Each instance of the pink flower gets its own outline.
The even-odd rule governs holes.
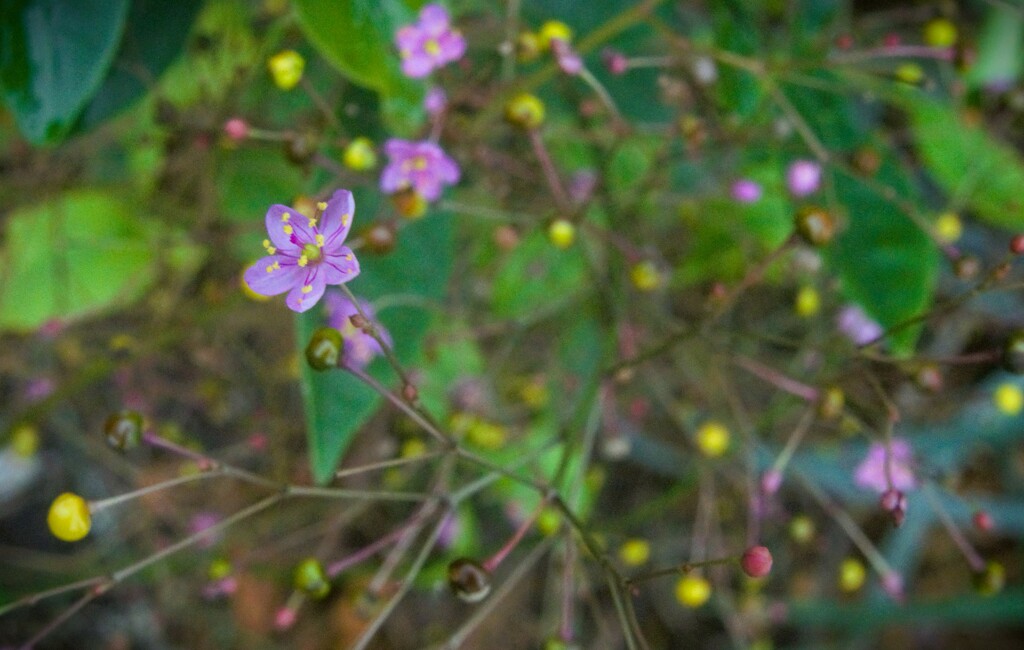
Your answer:
[[[572,75],[577,75],[583,70],[583,62],[581,57],[572,47],[569,43],[559,38],[553,38],[551,41],[551,48],[555,56],[558,66],[565,74]]]
[[[344,284],[359,274],[359,265],[352,251],[343,244],[351,226],[354,209],[353,195],[347,190],[337,190],[327,203],[317,205],[323,212],[319,219],[306,217],[293,208],[278,204],[270,207],[265,217],[269,238],[263,242],[268,254],[246,270],[244,280],[255,293],[270,296],[287,292],[286,305],[295,312],[305,312],[321,299],[327,285]]]
[[[325,298],[328,315],[328,324],[341,332],[343,339],[343,361],[345,365],[361,370],[376,356],[384,354],[377,340],[352,324],[351,317],[359,312],[348,297],[332,290]],[[380,336],[388,345],[392,344],[390,334],[376,320],[374,310],[368,302],[359,299],[359,307],[377,331]]]
[[[396,43],[402,62],[403,74],[413,78],[423,78],[436,69],[461,58],[465,52],[466,46],[465,40],[459,31],[451,28],[449,15],[445,9],[437,4],[428,4],[422,8],[416,24],[403,26],[396,34]]]
[[[447,105],[447,97],[445,92],[440,86],[433,86],[426,91],[423,105],[426,112],[431,116],[435,116],[444,111]]]
[[[602,61],[609,72],[613,75],[618,76],[623,74],[628,71],[629,62],[625,55],[621,52],[610,48],[605,48],[602,52]]]
[[[762,196],[762,188],[758,183],[750,179],[743,178],[734,182],[731,188],[731,197],[738,202],[747,204],[757,202]]]
[[[787,186],[791,194],[796,197],[803,197],[818,191],[821,179],[821,168],[817,163],[807,160],[797,160],[792,163],[787,170],[786,176]]]
[[[839,312],[837,319],[837,328],[857,345],[864,345],[876,340],[885,332],[880,325],[868,317],[866,313],[856,304],[849,304]]]
[[[387,193],[394,193],[410,188],[427,201],[433,201],[440,197],[443,185],[450,185],[459,181],[460,171],[456,163],[435,143],[428,141],[416,142],[398,139],[389,139],[383,147],[390,161],[383,171],[380,182],[381,190]]]
[[[871,444],[867,455],[855,470],[854,479],[857,486],[883,494],[892,489],[904,492],[914,489],[917,484],[912,469],[912,451],[908,441],[897,438],[892,440],[888,450],[885,444],[876,442]],[[886,467],[888,455],[888,471]]]

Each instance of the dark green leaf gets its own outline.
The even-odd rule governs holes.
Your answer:
[[[14,115],[23,134],[35,144],[56,142],[65,136],[101,83],[112,61],[123,30],[128,10],[128,0],[82,0],[75,2],[56,0],[30,0],[19,2],[4,2],[0,18],[0,86],[5,100]]]
[[[551,244],[544,233],[536,231],[524,239],[509,255],[494,281],[492,303],[495,314],[501,317],[526,318],[547,310],[556,308],[576,296],[582,289],[586,272],[586,262],[579,241],[567,250],[560,250]]]

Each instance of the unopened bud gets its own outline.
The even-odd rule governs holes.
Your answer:
[[[830,213],[821,207],[813,206],[807,206],[799,210],[795,218],[795,225],[796,231],[808,244],[819,247],[827,245],[833,238],[836,232],[835,222]]]
[[[104,425],[104,431],[107,444],[118,451],[125,451],[138,445],[142,437],[144,424],[142,416],[138,412],[130,410],[122,410],[108,417]]]
[[[773,563],[773,559],[769,549],[763,546],[755,546],[746,550],[740,559],[740,563],[744,573],[753,578],[761,578],[769,574]]]
[[[343,341],[341,333],[336,329],[329,327],[321,327],[314,332],[305,350],[306,359],[311,368],[318,371],[324,371],[336,368],[343,350]]]
[[[464,602],[475,603],[484,599],[490,591],[490,575],[479,563],[474,560],[466,558],[459,558],[450,563],[447,570],[448,583],[453,593]]]

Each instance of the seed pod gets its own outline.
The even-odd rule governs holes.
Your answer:
[[[328,327],[322,327],[314,332],[305,350],[305,355],[308,363],[314,370],[324,371],[336,368],[343,350],[343,341],[341,333],[336,329]]]
[[[52,503],[47,515],[47,524],[52,534],[63,541],[72,542],[80,540],[87,535],[91,527],[91,515],[88,503],[81,496],[68,492],[59,495]]]
[[[459,558],[449,564],[447,572],[449,586],[455,595],[465,602],[474,603],[481,601],[490,593],[490,575],[477,561],[467,558]]]
[[[513,125],[528,130],[537,128],[543,123],[545,112],[544,104],[534,95],[527,93],[520,93],[514,97],[506,104],[505,111],[506,120]]]
[[[119,451],[125,451],[136,447],[141,440],[143,429],[143,417],[138,413],[131,410],[122,410],[109,416],[105,422],[104,427],[105,438],[109,446]]]
[[[818,206],[807,206],[800,209],[795,218],[795,224],[796,232],[810,245],[819,247],[827,245],[835,236],[836,228],[834,220],[828,211]]]
[[[744,573],[753,578],[761,578],[767,576],[770,572],[773,563],[773,559],[769,549],[763,546],[755,546],[746,550],[740,559],[740,563]]]
[[[330,592],[330,583],[320,562],[314,558],[307,558],[297,566],[294,575],[294,587],[318,600],[323,598]]]

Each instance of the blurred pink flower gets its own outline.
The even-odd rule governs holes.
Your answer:
[[[402,62],[402,70],[405,75],[414,78],[423,78],[436,69],[461,58],[465,52],[466,46],[465,39],[459,31],[451,28],[449,15],[443,7],[437,4],[428,4],[421,9],[417,23],[401,27],[396,34],[396,43]]]
[[[376,356],[384,354],[377,340],[352,324],[351,317],[359,313],[349,298],[332,290],[325,298],[328,315],[328,325],[341,332],[343,340],[343,360],[345,365],[361,370]],[[382,339],[390,345],[391,341],[390,334],[376,320],[374,310],[368,302],[359,299],[359,307],[370,321]]]
[[[885,444],[877,442],[872,443],[866,456],[857,467],[854,474],[854,480],[857,486],[883,494],[892,489],[904,492],[916,489],[917,483],[911,467],[913,460],[911,447],[905,439],[893,438],[888,450]],[[888,455],[888,475],[886,467]]]
[[[796,197],[806,196],[817,191],[821,180],[821,168],[818,163],[808,160],[797,160],[792,163],[787,170],[786,177],[787,186],[791,194]]]
[[[411,141],[393,138],[385,142],[384,149],[389,158],[389,163],[382,172],[380,183],[381,191],[388,193],[394,193],[411,188],[426,201],[433,201],[440,197],[443,185],[450,185],[459,181],[460,173],[458,165],[435,143],[428,141]]]
[[[874,321],[856,304],[850,304],[843,308],[837,316],[837,328],[857,345],[864,345],[877,339],[883,334],[884,330],[878,323]]]
[[[762,196],[762,188],[758,183],[750,179],[743,178],[734,182],[730,192],[733,199],[741,203],[753,203],[758,201]]]

